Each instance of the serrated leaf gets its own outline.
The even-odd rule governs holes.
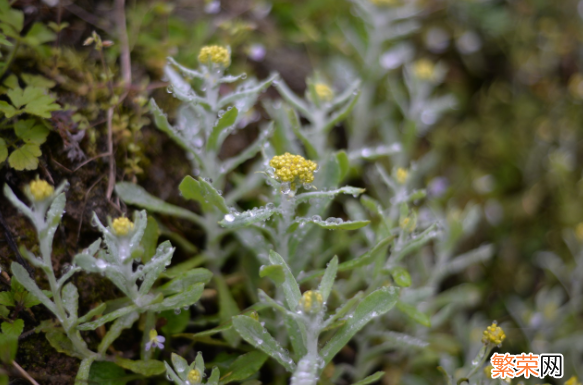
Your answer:
[[[231,382],[244,380],[259,371],[268,357],[265,353],[258,351],[254,351],[240,356],[226,369],[226,373],[220,380],[219,384],[224,385]]]
[[[42,88],[50,89],[56,85],[56,82],[47,78],[43,76],[24,73],[20,75],[21,77],[28,86],[34,86]]]
[[[21,139],[27,143],[31,143],[40,145],[45,142],[48,135],[50,131],[45,127],[37,123],[35,119],[18,120],[14,126],[14,131],[17,136]]]
[[[397,309],[403,313],[416,322],[424,326],[429,327],[431,326],[431,321],[429,316],[424,313],[420,311],[414,306],[410,304],[405,303],[399,300],[397,304]]]
[[[30,46],[37,46],[55,40],[56,34],[52,31],[46,26],[42,23],[36,22],[28,32],[24,38],[24,42]]]
[[[220,140],[219,139],[223,130],[231,127],[235,124],[238,114],[237,108],[233,107],[225,112],[219,119],[217,123],[213,128],[206,145],[207,151],[217,151],[220,144]]]
[[[264,352],[277,361],[290,372],[295,371],[295,365],[288,353],[269,333],[260,323],[251,317],[241,315],[239,316],[233,317],[233,325],[241,337],[251,345]]]
[[[114,359],[114,363],[125,369],[130,370],[135,373],[141,374],[148,377],[157,375],[161,374],[165,372],[165,367],[163,362],[156,360],[131,360],[116,356]]]
[[[6,322],[2,322],[1,327],[2,333],[8,336],[19,337],[22,333],[24,329],[24,321],[21,319],[16,319],[12,323]]]
[[[35,170],[38,166],[39,161],[38,159],[42,154],[40,147],[36,144],[25,144],[11,153],[8,159],[9,165],[16,170],[20,171],[25,170]]]
[[[5,139],[0,138],[0,163],[5,161],[8,156],[8,149],[4,140]]]
[[[5,292],[0,292],[0,305],[9,306],[14,308],[15,304],[13,293],[10,291],[3,291]]]
[[[8,103],[8,102],[0,100],[0,112],[4,113],[4,114],[7,118],[11,118],[17,114],[18,110]]]
[[[23,89],[19,88],[14,88],[7,91],[7,95],[10,99],[15,107],[23,112],[35,115],[47,119],[51,117],[50,112],[58,110],[62,107],[55,103],[55,98],[49,94],[45,88],[30,86]]]
[[[186,199],[197,201],[205,212],[209,212],[215,208],[224,214],[228,213],[229,211],[224,199],[212,185],[203,179],[196,180],[190,176],[186,176],[178,186],[182,196]]]
[[[335,355],[351,340],[354,335],[373,319],[386,313],[394,307],[398,299],[399,290],[394,287],[384,287],[366,296],[358,305],[351,318],[349,318],[346,324],[340,328],[321,350],[320,353],[326,364],[330,362]]]

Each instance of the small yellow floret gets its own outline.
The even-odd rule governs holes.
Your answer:
[[[197,369],[192,369],[194,370],[190,370],[187,376],[187,379],[189,383],[193,385],[195,384],[199,384],[201,381],[202,377],[200,371]]]
[[[430,61],[426,59],[420,59],[413,64],[413,72],[416,77],[421,80],[433,80],[435,77],[435,65]]]
[[[286,152],[284,155],[278,156],[274,156],[268,164],[275,169],[274,173],[276,179],[282,182],[289,182],[293,183],[299,181],[302,183],[311,183],[314,179],[314,173],[317,169],[317,165],[314,161],[307,160],[303,157],[299,155],[292,155]]]
[[[128,234],[134,227],[134,225],[128,218],[124,217],[121,217],[117,218],[113,221],[112,226],[114,233],[119,236],[124,236]]]
[[[46,199],[51,196],[54,192],[54,188],[47,182],[43,180],[36,180],[31,182],[29,186],[30,191],[32,195],[36,201],[41,201]]]
[[[397,181],[401,184],[403,184],[407,181],[408,177],[408,172],[406,169],[402,168],[398,168],[396,172],[396,177]]]
[[[575,376],[572,376],[571,378],[564,383],[564,385],[583,385],[577,380],[579,379]]]
[[[228,49],[221,46],[214,45],[210,46],[204,46],[200,51],[198,58],[199,62],[205,64],[211,63],[220,65],[224,67],[228,67],[231,61],[230,54]]]
[[[305,313],[313,314],[318,313],[322,309],[323,303],[323,298],[321,293],[318,291],[307,290],[303,295],[299,302],[301,310]]]
[[[327,85],[323,83],[318,83],[314,86],[316,94],[321,101],[329,101],[333,99],[334,93],[332,89]]]
[[[504,332],[494,321],[490,327],[489,325],[483,333],[482,343],[486,344],[491,343],[497,345],[501,344],[506,337]]]
[[[251,318],[257,321],[259,321],[259,315],[256,311],[252,311],[249,315]]]
[[[415,230],[417,222],[415,217],[406,217],[401,219],[399,224],[402,229],[407,231],[412,232]]]

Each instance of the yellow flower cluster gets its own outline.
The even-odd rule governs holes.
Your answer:
[[[413,72],[416,77],[421,80],[433,80],[435,77],[435,65],[430,61],[426,59],[420,59],[413,64]]]
[[[190,370],[187,376],[187,379],[189,383],[193,385],[198,384],[201,382],[202,378],[200,371],[197,369],[192,369],[194,370]]]
[[[205,46],[201,48],[198,58],[199,62],[205,64],[211,63],[220,65],[224,67],[228,67],[231,61],[230,54],[228,49],[221,46],[214,45],[210,46]]]
[[[307,160],[303,157],[299,155],[292,155],[286,152],[284,155],[278,156],[274,156],[268,164],[275,169],[275,178],[282,182],[294,182],[298,180],[303,183],[311,183],[314,179],[314,173],[317,169],[317,165],[314,161]]]
[[[501,344],[506,337],[505,333],[501,328],[497,326],[496,322],[493,322],[491,326],[488,326],[486,330],[483,333],[482,343],[486,344],[491,343],[497,345]]]
[[[134,225],[128,218],[124,217],[121,217],[117,218],[113,221],[112,226],[114,233],[119,236],[124,236],[128,234],[134,227]]]
[[[51,196],[54,192],[54,188],[47,182],[43,180],[36,180],[31,182],[29,186],[30,191],[35,201],[41,201],[46,199]]]
[[[307,290],[303,295],[299,302],[301,310],[305,313],[312,314],[318,313],[322,309],[323,303],[323,298],[321,293],[318,291]]]
[[[416,229],[417,221],[415,217],[405,217],[401,219],[399,224],[402,229],[408,231],[408,232],[412,232]]]
[[[402,168],[398,168],[396,172],[396,178],[398,182],[398,183],[403,184],[407,181],[408,177],[408,172],[406,169]]]
[[[327,85],[323,83],[318,83],[314,86],[316,94],[321,101],[329,101],[333,99],[334,93],[332,89]]]

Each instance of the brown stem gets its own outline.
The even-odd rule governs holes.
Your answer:
[[[19,373],[31,383],[34,385],[39,385],[23,368],[18,365],[16,361],[13,361],[12,363]]]

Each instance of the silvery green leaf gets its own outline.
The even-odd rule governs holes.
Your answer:
[[[102,303],[96,307],[88,312],[83,316],[78,318],[77,323],[79,324],[84,323],[92,319],[93,317],[101,315],[105,310],[107,306],[105,303]]]
[[[393,155],[402,152],[402,145],[399,143],[395,143],[390,145],[381,145],[374,147],[366,147],[359,150],[350,151],[348,154],[348,158],[352,161],[360,159],[369,160],[374,160],[391,155]]]
[[[19,248],[20,253],[26,260],[30,262],[33,266],[41,268],[46,267],[46,265],[42,259],[38,258],[23,245],[22,244]]]
[[[226,369],[226,373],[220,380],[220,385],[224,385],[236,381],[240,382],[245,379],[258,372],[266,361],[268,357],[265,353],[258,351],[253,351],[240,356]]]
[[[345,186],[340,188],[331,190],[309,192],[303,193],[296,195],[295,200],[296,203],[300,203],[309,201],[310,199],[319,198],[329,198],[339,194],[347,194],[352,195],[355,197],[365,192],[365,189],[349,186]]]
[[[219,100],[218,105],[218,109],[224,108],[240,99],[251,97],[256,97],[257,94],[263,90],[269,87],[275,80],[279,78],[279,74],[274,74],[260,84],[249,87],[244,85],[238,88],[238,90],[233,93],[227,95]],[[243,109],[239,108],[240,112],[243,113]]]
[[[98,352],[103,355],[109,347],[121,334],[124,329],[130,328],[133,324],[139,317],[139,313],[135,311],[120,317],[113,322],[106,334],[102,339],[98,347]]]
[[[194,284],[189,289],[182,293],[177,294],[166,298],[160,303],[153,304],[149,306],[149,311],[153,311],[176,310],[174,309],[190,306],[197,302],[202,294],[204,288],[204,284]]]
[[[164,69],[165,76],[169,80],[170,84],[170,89],[174,97],[184,102],[188,103],[192,103],[199,104],[203,106],[208,107],[209,106],[206,100],[195,93],[190,84],[186,81],[170,66],[166,65]]]
[[[283,271],[283,267],[280,265],[261,265],[259,272],[259,276],[263,278],[264,277],[269,277],[276,285],[280,285],[285,281],[285,276]]]
[[[296,318],[291,316],[288,311],[284,316],[284,322],[286,329],[288,335],[292,345],[295,356],[298,360],[307,354],[307,336],[306,325],[302,322],[298,321]]]
[[[188,68],[183,66],[177,62],[173,58],[169,57],[167,61],[176,67],[177,67],[182,74],[183,75],[188,78],[197,78],[202,79],[204,76],[204,74],[198,71],[194,70]]]
[[[219,223],[222,227],[229,228],[246,227],[258,222],[262,222],[267,220],[274,214],[278,212],[277,208],[268,206],[264,206],[259,208],[255,208],[242,212],[238,212],[232,211],[225,215]]]
[[[329,296],[333,286],[338,268],[338,257],[334,256],[332,260],[329,262],[319,286],[318,290],[319,290],[323,298],[324,303],[326,302]]]
[[[357,98],[358,88],[360,87],[361,81],[360,79],[356,79],[349,84],[342,93],[335,97],[328,108],[333,109],[340,107],[346,103],[351,104],[353,103],[353,99]]]
[[[233,317],[233,325],[242,338],[256,348],[263,351],[277,361],[290,372],[295,371],[295,365],[288,353],[268,332],[259,322],[250,317],[241,315]]]
[[[205,369],[204,359],[202,353],[203,352],[198,352],[195,359],[191,364],[189,367],[189,369],[194,369],[194,368],[198,369],[201,373],[204,373]]]
[[[395,253],[395,256],[390,259],[390,263],[394,264],[398,263],[402,258],[426,245],[430,241],[435,238],[441,233],[437,229],[437,225],[433,224],[428,228],[420,234],[415,236],[411,239]]]
[[[77,266],[71,266],[67,271],[67,272],[62,275],[57,282],[57,288],[61,288],[69,278],[77,272],[81,270],[81,268]]]
[[[296,95],[286,84],[283,80],[278,80],[274,85],[285,100],[288,102],[300,112],[305,117],[311,120],[313,117],[311,112],[308,107],[303,100]]]
[[[172,365],[181,378],[181,379],[185,381],[187,379],[187,375],[190,369],[188,364],[186,360],[178,354],[172,353],[171,356]]]
[[[93,330],[109,322],[133,312],[137,311],[137,306],[132,305],[125,307],[121,308],[114,311],[106,314],[94,321],[84,323],[77,326],[77,330]]]
[[[182,196],[186,199],[197,201],[201,206],[204,212],[210,212],[217,208],[223,214],[229,213],[229,211],[224,199],[212,185],[203,179],[196,180],[190,176],[186,176],[178,186]]]
[[[226,159],[223,163],[222,169],[227,173],[233,170],[241,164],[255,156],[264,146],[267,142],[273,131],[273,121],[266,128],[262,130],[257,139],[237,155],[233,157]]]
[[[494,250],[493,245],[489,244],[487,245],[483,245],[475,249],[456,257],[444,266],[440,268],[435,273],[439,278],[447,275],[455,274],[466,269],[467,267],[480,262],[484,262],[492,257]]]
[[[47,256],[50,256],[52,251],[52,245],[54,234],[60,223],[62,215],[63,215],[66,202],[66,198],[64,192],[68,186],[68,182],[63,182],[54,192],[55,196],[50,206],[46,216],[46,226],[39,232],[40,248],[43,259],[47,259]]]
[[[368,385],[374,383],[375,383],[381,379],[385,373],[386,372],[380,371],[377,372],[367,377],[362,380],[355,383],[352,385]]]
[[[57,317],[58,312],[55,305],[45,294],[30,277],[25,269],[19,264],[15,262],[12,262],[11,267],[12,272],[20,284],[26,288],[26,290],[33,294],[48,309]],[[66,320],[61,320],[59,321],[63,322]]]
[[[133,230],[129,244],[130,249],[128,254],[134,256],[136,251],[141,251],[141,244],[140,242],[144,234],[147,224],[147,214],[145,210],[144,210],[134,212],[134,226]]]
[[[214,277],[215,284],[218,293],[219,309],[219,319],[223,322],[229,321],[234,316],[241,313],[224,278],[220,273]],[[237,346],[240,342],[240,338],[234,330],[229,329],[222,332],[223,338],[232,346]]]
[[[166,361],[164,361],[164,363],[167,375],[174,383],[178,385],[182,385],[184,384],[183,380],[179,377],[178,376]]]
[[[84,253],[75,255],[73,262],[81,268],[87,272],[96,273],[103,272],[103,269],[99,268],[97,263],[98,259],[94,258],[94,257]]]
[[[177,206],[171,205],[160,199],[151,195],[144,189],[140,186],[127,182],[118,182],[115,188],[116,192],[125,203],[134,205],[148,209],[149,211],[181,218],[186,219],[198,224],[202,224],[203,222],[202,218],[196,214],[190,211]]]
[[[335,355],[351,340],[354,335],[373,319],[386,313],[394,307],[398,299],[399,290],[393,287],[383,287],[366,296],[358,305],[353,314],[347,321],[326,344],[321,350],[320,353],[326,364],[330,362]]]
[[[200,283],[206,284],[210,281],[213,275],[212,272],[207,269],[203,268],[197,268],[195,269],[187,270],[175,278],[161,286],[156,289],[156,292],[159,292],[166,296],[173,294],[180,293],[190,288],[193,284]]]
[[[218,385],[220,376],[220,372],[218,368],[214,367],[208,380],[207,381],[206,385]]]
[[[285,261],[279,254],[272,250],[270,250],[269,254],[269,258],[270,262],[274,265],[281,265],[284,273],[285,279],[284,283],[281,286],[284,292],[284,294],[288,307],[291,311],[295,311],[299,304],[301,297],[301,292],[298,284],[295,278],[288,265]]]
[[[286,315],[291,312],[290,311],[286,309],[283,305],[277,302],[263,291],[264,290],[258,289],[258,292],[259,300],[264,303],[276,310],[280,311],[282,314]]]
[[[246,73],[243,73],[239,75],[227,75],[220,78],[219,81],[221,83],[232,83],[242,79],[244,79],[247,77]]]
[[[75,384],[84,384],[89,383],[90,370],[95,358],[91,357],[92,358],[84,358],[81,362],[75,378]]]
[[[6,183],[4,186],[4,194],[9,201],[22,213],[30,219],[33,224],[36,224],[36,218],[32,210],[16,196],[10,187]]]
[[[323,133],[327,132],[337,124],[344,120],[352,110],[359,98],[360,93],[356,93],[358,94],[353,95],[349,103],[346,104],[338,110],[332,114],[321,129]]]
[[[135,273],[139,276],[144,277],[139,289],[139,294],[144,295],[148,293],[155,282],[166,267],[166,266],[170,264],[174,250],[169,241],[166,241],[159,245],[153,258],[145,265],[144,265],[142,270]]]
[[[416,322],[422,325],[427,327],[431,327],[431,322],[430,317],[426,314],[420,311],[413,305],[401,301],[397,301],[397,309],[403,313]]]
[[[312,223],[322,228],[330,230],[355,230],[367,225],[371,222],[367,220],[357,221],[345,221],[340,218],[335,218],[331,217],[323,220],[318,217],[317,218],[311,217],[313,218],[299,218],[295,220],[295,222],[304,223]]]
[[[235,124],[238,114],[238,109],[234,107],[227,110],[218,120],[216,124],[212,129],[211,133],[207,141],[206,146],[207,151],[218,151],[221,145],[228,134],[231,127]]]
[[[62,292],[62,297],[63,305],[69,316],[69,321],[73,324],[77,321],[78,315],[78,304],[79,294],[77,288],[72,283],[68,283],[63,287]]]

